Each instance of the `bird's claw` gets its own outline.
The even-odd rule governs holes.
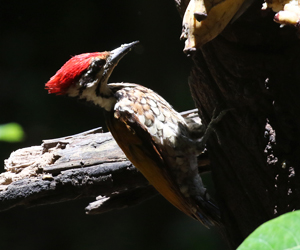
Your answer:
[[[217,123],[221,121],[221,119],[230,111],[234,109],[230,109],[222,110],[218,115],[216,110],[216,107],[213,112],[213,114],[211,120],[208,125],[202,137],[198,142],[197,144],[197,148],[200,150],[204,150],[206,144],[212,132],[215,132],[216,135],[219,143],[220,144],[219,136],[215,130],[215,127]]]

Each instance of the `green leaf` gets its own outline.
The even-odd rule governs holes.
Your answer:
[[[24,132],[22,128],[19,124],[15,123],[10,123],[6,124],[0,125],[0,139],[1,141],[12,142],[19,142],[23,140],[24,136]]]
[[[236,250],[294,250],[300,250],[300,211],[295,211],[287,213],[269,221],[258,227],[253,233],[249,235],[246,239]]]

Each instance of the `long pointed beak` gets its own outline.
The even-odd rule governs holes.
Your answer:
[[[106,82],[110,76],[110,75],[115,67],[116,67],[121,58],[127,54],[139,41],[136,41],[128,44],[124,44],[119,47],[118,48],[111,51],[108,58],[107,58],[105,66],[104,64],[104,69],[103,74],[101,78],[100,83]]]
[[[136,41],[128,44],[124,44],[119,47],[118,48],[111,51],[110,54],[109,58],[107,60],[107,65],[105,66],[109,67],[113,65],[111,64],[117,64],[121,58],[129,52],[135,45],[139,43],[139,41]]]

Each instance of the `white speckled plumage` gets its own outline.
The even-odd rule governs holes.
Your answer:
[[[201,149],[197,148],[197,138],[192,137],[187,122],[179,113],[174,110],[168,102],[152,90],[136,84],[117,83],[113,83],[108,85],[114,93],[116,99],[116,106],[112,107],[113,111],[117,111],[122,112],[126,111],[137,117],[138,121],[140,122],[140,126],[144,126],[152,137],[164,157],[168,162],[167,166],[177,180],[177,184],[180,190],[185,197],[196,196],[200,196],[204,201],[209,199],[200,176],[197,170],[198,166],[196,157],[201,153]],[[142,110],[142,114],[138,114],[138,110]],[[135,101],[129,101],[130,98]]]

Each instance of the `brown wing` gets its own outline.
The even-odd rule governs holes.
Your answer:
[[[151,136],[146,129],[143,124],[141,124],[135,115],[126,111],[122,112],[117,111],[113,112],[106,112],[106,121],[108,128],[118,144],[128,158],[134,165],[157,190],[162,195],[172,204],[180,210],[193,218],[201,221],[205,225],[210,225],[206,218],[201,218],[197,212],[197,209],[190,204],[187,198],[183,196],[177,186],[172,180],[171,176],[168,172],[168,169],[162,155],[156,145]]]

